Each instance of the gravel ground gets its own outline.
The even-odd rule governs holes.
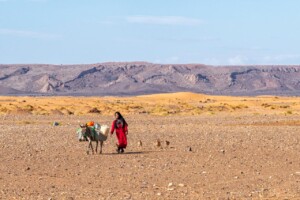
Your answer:
[[[129,145],[124,154],[116,154],[115,149],[115,135],[106,141],[103,150],[103,154],[86,155],[87,142],[78,142],[75,131],[79,123],[91,120],[110,125],[112,118],[103,116],[55,116],[11,115],[5,116],[0,123],[0,199],[134,199],[300,199],[300,115],[294,115],[230,115],[219,115],[207,116],[176,116],[160,117],[144,115],[126,116],[129,126]],[[157,138],[162,141],[162,148],[155,146]],[[61,122],[60,126],[52,126],[53,121]],[[169,146],[165,145],[166,140],[171,142]],[[142,147],[137,144],[141,139]]]

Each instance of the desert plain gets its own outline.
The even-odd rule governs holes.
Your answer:
[[[4,96],[0,97],[0,199],[147,199],[300,199],[300,97],[261,96],[253,97],[238,97],[216,96],[188,93],[176,93],[129,97],[10,97]],[[86,154],[87,143],[77,141],[76,131],[79,124],[90,121],[111,125],[115,110],[123,113],[129,125],[128,146],[124,154],[117,154],[115,150],[116,135],[108,138],[103,147],[103,154]],[[157,140],[161,140],[161,146],[157,146]],[[59,126],[53,126],[53,122],[58,122]],[[170,141],[169,145],[164,141]]]

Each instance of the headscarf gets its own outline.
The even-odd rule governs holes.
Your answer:
[[[115,121],[115,125],[114,123],[115,128],[119,128],[118,127],[117,125],[121,123],[122,124],[122,128],[124,128],[127,124],[127,123],[124,118],[121,114],[120,112],[116,112],[115,115],[118,114],[118,117]]]

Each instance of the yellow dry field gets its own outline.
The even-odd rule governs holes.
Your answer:
[[[204,115],[227,114],[251,114],[255,115],[264,114],[276,114],[283,115],[300,114],[300,97],[279,97],[271,96],[249,97],[210,96],[206,95],[190,93],[174,93],[172,94],[161,94],[132,97],[0,97],[0,114],[12,114],[55,115],[86,115],[93,114],[110,115],[116,111],[119,111],[125,114],[145,114],[166,116],[169,115]]]
[[[171,199],[290,199],[300,200],[300,97],[276,97],[272,96],[250,97],[235,97],[215,96],[187,93],[177,93],[175,94],[163,94],[133,97],[0,97],[0,199],[50,199],[55,200],[66,199],[70,200],[85,199],[117,200],[124,199],[156,199],[160,200]],[[123,113],[129,125],[128,144],[124,154],[117,154],[116,149],[116,135],[110,136],[104,143],[103,154],[86,154],[87,142],[79,142],[76,133],[79,123],[93,121],[110,126],[115,110]],[[59,122],[59,126],[52,126],[53,122]],[[162,143],[159,147],[157,139]]]

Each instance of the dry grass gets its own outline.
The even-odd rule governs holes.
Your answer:
[[[294,115],[300,114],[300,97],[276,97],[270,96],[248,97],[209,96],[208,95],[189,93],[173,93],[171,94],[161,94],[132,97],[0,97],[0,114],[22,114],[45,115],[93,115],[97,114],[105,115],[109,115],[117,110],[126,114],[145,114],[166,116],[169,115],[206,115],[228,113],[238,114],[247,112],[254,115],[261,114],[271,114]]]

